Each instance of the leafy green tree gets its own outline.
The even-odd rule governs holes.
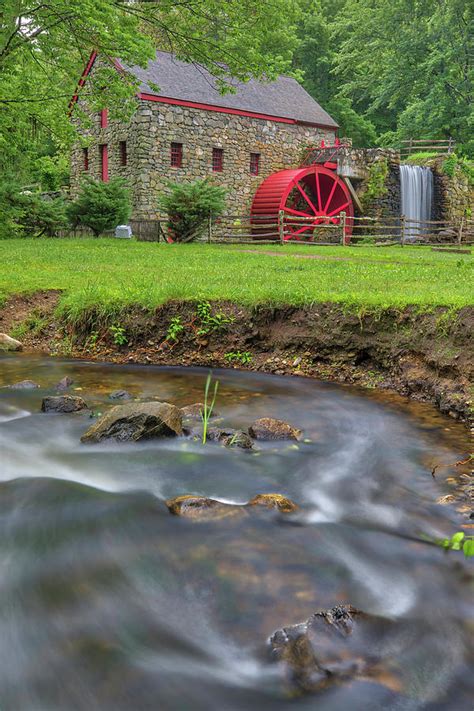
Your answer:
[[[356,111],[361,112],[373,122],[384,143],[405,138],[439,138],[454,137],[464,152],[474,155],[474,5],[463,0],[354,0],[347,0],[333,30],[333,36],[338,49],[333,62],[333,71],[341,81],[341,95],[351,100]]]
[[[355,145],[396,145],[402,138],[455,138],[464,154],[474,155],[474,5],[464,0],[299,0],[301,9],[298,25],[299,45],[295,54],[295,65],[303,71],[305,87],[341,125],[341,133],[352,137]]]
[[[204,229],[210,216],[216,218],[225,208],[225,189],[215,185],[208,179],[194,181],[190,183],[168,183],[168,193],[163,193],[159,198],[159,208],[168,215],[168,229],[171,237],[176,241],[190,241],[196,238]]]
[[[68,206],[68,216],[73,227],[84,226],[92,230],[96,238],[105,231],[113,229],[118,225],[124,223],[129,219],[131,212],[131,206],[129,192],[123,179],[115,178],[107,182],[87,178],[82,185],[78,198]]]

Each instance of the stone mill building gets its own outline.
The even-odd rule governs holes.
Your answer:
[[[72,195],[76,195],[81,179],[87,175],[105,180],[118,176],[126,178],[132,190],[134,219],[152,219],[158,217],[157,197],[169,181],[191,181],[208,176],[227,189],[227,213],[237,215],[248,214],[253,196],[262,180],[281,169],[294,167],[300,164],[305,147],[334,142],[338,125],[293,77],[282,76],[270,83],[251,80],[245,83],[234,81],[235,93],[223,95],[218,92],[214,78],[200,67],[182,62],[167,52],[159,52],[146,69],[125,66],[115,61],[116,70],[130,72],[140,81],[137,110],[128,124],[110,119],[106,109],[93,118],[93,128],[80,129],[81,139],[73,148],[71,187]],[[80,88],[93,70],[98,57],[92,54],[71,104],[82,102]]]

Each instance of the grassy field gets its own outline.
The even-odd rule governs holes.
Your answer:
[[[411,304],[427,307],[441,305],[460,307],[473,303],[472,255],[466,254],[441,253],[418,247],[333,247],[283,246],[170,245],[110,239],[0,240],[0,301],[15,293],[30,293],[40,290],[57,289],[64,290],[61,306],[69,317],[74,318],[85,308],[95,306],[106,312],[114,312],[131,303],[151,308],[171,299],[196,300],[230,300],[242,304],[307,304],[330,301],[366,308],[400,307]],[[267,255],[264,251],[283,253],[283,257]],[[315,255],[317,259],[303,259],[301,255]]]

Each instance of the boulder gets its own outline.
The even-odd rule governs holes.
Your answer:
[[[59,396],[50,396],[43,398],[41,408],[42,412],[72,413],[87,409],[87,404],[80,396],[61,395]]]
[[[230,435],[225,436],[220,440],[225,446],[230,448],[235,447],[248,450],[253,448],[253,443],[251,437],[245,432],[241,430],[236,430]]]
[[[128,391],[121,389],[114,391],[109,394],[109,399],[116,400],[129,400],[133,399],[133,395],[128,392]]]
[[[21,342],[3,333],[0,333],[0,351],[21,351],[23,347]]]
[[[68,376],[66,376],[60,380],[55,386],[57,390],[65,390],[69,388],[74,382],[74,380]]]
[[[317,612],[305,622],[278,630],[270,637],[269,646],[271,659],[282,664],[287,682],[293,693],[303,693],[319,691],[331,685],[358,679],[370,679],[384,684],[394,691],[399,690],[400,684],[389,668],[389,661],[383,669],[382,639],[392,623],[384,619],[364,613],[349,605],[340,605],[329,610]]]
[[[245,449],[253,449],[253,444],[252,440],[248,434],[241,430],[235,430],[231,428],[223,428],[211,427],[207,433],[207,439],[222,444],[227,447],[235,447]]]
[[[222,442],[226,439],[230,437],[234,434],[234,430],[230,428],[224,428],[212,427],[207,430],[207,439],[210,441]]]
[[[182,425],[182,417],[178,408],[171,404],[159,402],[149,402],[145,403],[129,403],[115,406],[99,418],[86,432],[80,439],[85,443],[96,443],[106,439],[114,439],[118,441],[139,441],[153,438],[172,437],[183,434]]]
[[[19,390],[36,389],[40,387],[38,384],[33,381],[27,379],[13,384],[9,386],[7,386],[11,389]]]
[[[248,503],[249,506],[261,506],[272,509],[275,509],[281,512],[286,513],[296,511],[299,507],[291,500],[283,495],[270,493],[271,494],[259,494],[252,498]]]
[[[246,504],[230,504],[222,502],[206,497],[187,494],[167,500],[166,504],[170,512],[175,515],[196,520],[216,520],[226,518],[241,518],[255,511],[254,507],[260,505],[266,508],[273,508],[285,513],[296,510],[298,507],[290,500],[278,494],[262,494],[257,496]]]
[[[183,495],[167,500],[166,504],[170,512],[174,515],[201,521],[206,520],[214,520],[226,518],[240,518],[247,515],[244,506],[220,502],[216,500],[205,497],[189,495]]]
[[[281,420],[270,418],[260,418],[251,425],[248,430],[251,437],[258,440],[284,440],[288,439],[297,440],[301,434],[301,430],[295,428],[291,425]]]

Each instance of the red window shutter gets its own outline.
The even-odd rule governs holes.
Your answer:
[[[260,154],[258,153],[250,153],[250,173],[253,175],[259,175]]]
[[[107,144],[100,144],[99,147],[100,154],[101,172],[101,177],[104,182],[108,182],[109,178],[108,161],[108,148]]]
[[[88,148],[86,147],[82,149],[83,153],[83,170],[88,172],[89,168],[89,161]]]
[[[182,166],[183,148],[183,144],[179,143],[171,142],[170,161],[170,166],[178,168]]]
[[[106,128],[108,125],[108,110],[106,109],[102,109],[100,113],[100,124],[101,128]]]
[[[128,157],[127,152],[127,145],[126,141],[120,141],[120,162],[121,166],[126,166],[127,164]]]
[[[220,148],[213,148],[212,157],[212,168],[213,172],[223,172],[223,155],[224,151]]]

